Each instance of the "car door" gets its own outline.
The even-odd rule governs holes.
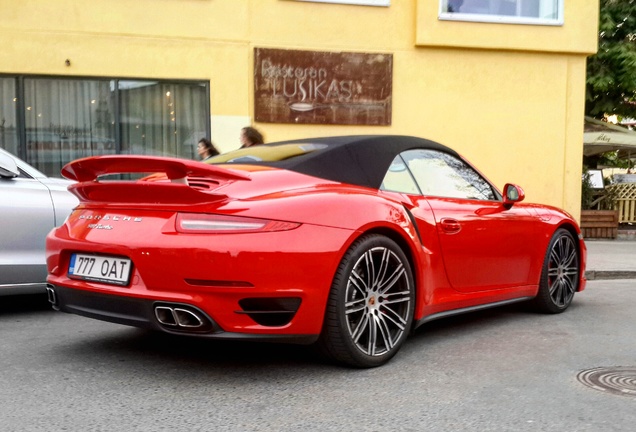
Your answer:
[[[413,200],[423,215],[432,210],[447,275],[453,288],[462,292],[472,292],[526,285],[530,283],[531,268],[539,240],[537,236],[539,220],[536,216],[521,206],[505,207],[499,193],[475,170],[460,158],[442,151],[418,149],[402,153],[400,157],[415,181],[422,198]]]
[[[22,287],[26,289],[33,284],[44,285],[46,277],[46,271],[44,249],[46,235],[55,225],[54,207],[49,189],[37,179],[30,176],[24,171],[20,169],[20,175],[14,178],[0,177],[0,245],[0,290],[12,287]]]
[[[538,223],[538,219],[524,209],[514,207],[505,210],[501,202],[428,197],[428,203],[433,211],[437,225],[437,230],[450,283],[458,291],[467,292],[515,287],[530,284],[531,268],[535,254],[538,229],[531,228]]]

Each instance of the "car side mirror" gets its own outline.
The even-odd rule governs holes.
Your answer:
[[[523,201],[525,197],[525,193],[521,187],[517,185],[508,183],[504,186],[503,195],[503,204],[506,209],[508,209],[512,207],[514,203],[517,203]]]
[[[19,176],[19,170],[15,161],[15,160],[8,155],[0,152],[0,177],[13,178]]]

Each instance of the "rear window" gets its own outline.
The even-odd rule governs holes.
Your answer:
[[[253,146],[218,155],[208,159],[204,162],[214,164],[226,163],[247,164],[251,164],[265,162],[274,162],[293,159],[326,148],[327,144],[297,143],[286,143],[284,144],[272,145],[266,144]]]

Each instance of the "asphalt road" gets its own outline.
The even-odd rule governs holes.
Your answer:
[[[424,431],[632,431],[636,422],[636,395],[617,395],[587,387],[577,380],[578,372],[597,367],[636,367],[636,313],[636,282],[628,280],[589,281],[587,290],[577,295],[571,308],[562,315],[538,315],[520,306],[500,308],[433,322],[421,327],[387,366],[370,370],[355,370],[324,363],[302,346],[216,342],[167,336],[51,311],[43,297],[0,298],[0,431],[32,431]]]

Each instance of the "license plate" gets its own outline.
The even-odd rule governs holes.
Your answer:
[[[84,254],[77,254],[72,254],[69,266],[68,275],[71,278],[94,281],[118,285],[128,285],[131,272],[131,260],[127,258],[119,257]]]

